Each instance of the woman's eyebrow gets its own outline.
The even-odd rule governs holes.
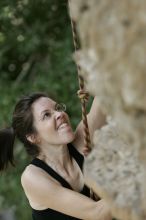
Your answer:
[[[52,106],[52,107],[53,108],[48,108],[42,111],[41,114],[42,115],[46,112],[51,111],[51,109],[53,109],[54,110],[57,103],[55,101]]]
[[[45,109],[47,110],[43,110],[41,113],[41,115],[42,115],[47,112],[51,110],[49,109]]]

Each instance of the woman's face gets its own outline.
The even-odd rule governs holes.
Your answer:
[[[41,97],[33,103],[32,108],[34,120],[33,124],[37,132],[37,138],[42,146],[48,144],[56,145],[65,144],[72,142],[74,138],[74,133],[71,126],[70,121],[68,116],[64,111],[60,112],[56,110],[55,109],[57,103],[51,99],[47,97]]]

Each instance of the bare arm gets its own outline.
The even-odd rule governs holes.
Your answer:
[[[106,124],[106,116],[99,105],[99,104],[96,97],[95,97],[92,104],[90,111],[87,116],[88,123],[89,129],[90,134],[91,142],[93,142],[93,135],[95,130],[99,129],[104,125]],[[74,139],[73,144],[83,155],[84,145],[83,128],[83,122],[81,121],[77,127],[75,134],[75,141]]]
[[[41,205],[52,209],[74,217],[86,220],[111,220],[109,209],[106,203],[102,200],[98,201],[100,202],[95,202],[89,198],[79,193],[63,187],[59,184],[55,183],[55,182],[50,180],[47,175],[43,175],[42,172],[35,169],[31,170],[30,172],[30,170],[26,171],[23,175],[21,179],[22,184],[26,194],[29,198],[34,201]]]

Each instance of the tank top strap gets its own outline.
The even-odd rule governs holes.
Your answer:
[[[82,171],[83,171],[84,156],[70,143],[68,145],[69,152],[71,156],[75,159],[79,166]]]
[[[59,182],[61,183],[61,185],[67,188],[72,189],[72,188],[68,182],[53,169],[47,164],[43,161],[38,158],[34,158],[31,162],[30,164],[32,164],[44,170],[45,171],[51,176]]]

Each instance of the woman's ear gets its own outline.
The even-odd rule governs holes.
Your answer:
[[[35,136],[37,135],[33,134],[28,134],[30,135],[26,135],[27,140],[33,144],[37,144],[40,143],[40,139]]]

